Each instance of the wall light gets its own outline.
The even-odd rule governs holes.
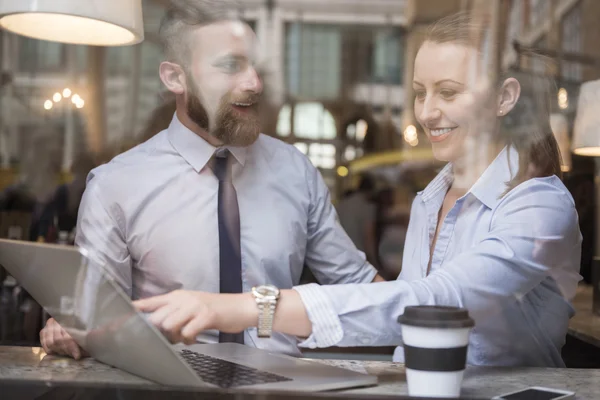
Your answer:
[[[568,94],[567,90],[564,88],[560,88],[558,92],[557,99],[558,97],[558,105],[560,109],[567,109],[569,105]]]

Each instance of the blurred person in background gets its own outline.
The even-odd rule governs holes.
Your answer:
[[[57,188],[51,198],[45,205],[38,223],[37,236],[38,241],[41,239],[46,242],[53,242],[60,239],[60,244],[73,244],[74,240],[79,206],[86,186],[86,178],[90,171],[97,166],[94,155],[88,152],[82,152],[75,159],[71,168],[71,172],[72,178],[70,182],[62,184]]]
[[[467,363],[477,365],[565,367],[561,355],[569,320],[574,311],[571,304],[580,278],[581,236],[573,198],[561,181],[560,154],[549,123],[550,92],[540,92],[527,116],[531,123],[526,132],[503,129],[503,119],[516,107],[521,94],[520,82],[510,75],[495,77],[488,73],[484,48],[494,51],[494,45],[485,46],[486,27],[465,13],[442,18],[428,30],[416,56],[413,81],[416,97],[414,101],[415,116],[431,143],[435,158],[448,163],[431,183],[415,197],[412,207],[401,273],[395,282],[326,286],[311,284],[280,291],[274,314],[273,330],[296,336],[308,347],[402,345],[402,334],[398,318],[409,304],[466,307],[476,323],[470,337]],[[154,313],[149,317],[174,342],[190,343],[197,334],[207,329],[236,332],[258,325],[259,310],[252,294],[219,294],[179,290],[168,294],[137,301],[139,311]],[[394,361],[404,361],[403,347],[397,347]],[[169,319],[152,318],[168,312]],[[544,89],[532,82],[534,89]]]
[[[340,201],[336,207],[340,222],[342,226],[357,248],[361,251],[365,253],[368,261],[377,267],[377,258],[375,232],[375,220],[376,208],[371,198],[375,188],[374,180],[369,175],[360,175],[357,190],[347,193]]]
[[[62,151],[56,133],[52,131],[33,132],[27,146],[28,151],[24,153],[24,156],[19,165],[18,179],[16,183],[6,188],[0,195],[0,211],[8,213],[20,213],[23,217],[23,223],[28,225],[20,227],[21,234],[10,237],[14,239],[36,240],[40,220],[44,206],[50,199],[56,187],[61,169]]]
[[[57,132],[52,130],[33,131],[30,136],[23,137],[26,150],[21,161],[20,160],[17,182],[4,190],[0,195],[0,210],[2,217],[3,236],[10,239],[23,240],[36,240],[43,213],[44,206],[50,199],[58,181],[61,169],[62,155],[61,143]],[[0,290],[11,290],[11,299],[18,299],[14,305],[21,318],[22,325],[10,327],[14,333],[13,340],[35,344],[41,321],[41,308],[28,293],[18,285],[5,288],[1,286],[7,274],[0,270]]]
[[[381,280],[362,252],[357,249],[338,223],[328,189],[319,172],[302,153],[293,146],[260,133],[259,108],[263,86],[256,69],[256,38],[248,24],[229,16],[230,5],[225,1],[178,0],[173,2],[161,24],[160,33],[166,59],[160,66],[160,76],[167,89],[176,95],[176,111],[168,128],[150,139],[91,172],[79,212],[76,244],[88,250],[93,261],[106,266],[125,292],[135,300],[181,289],[210,292],[243,292],[265,282],[289,289],[298,283],[305,262],[320,282],[333,284]],[[206,341],[233,342],[300,356],[296,337],[279,334],[268,340],[258,338],[255,328],[241,334],[209,332],[202,339]],[[81,357],[82,350],[55,320],[51,319],[39,335],[45,352]],[[153,315],[153,323],[160,323],[168,317],[169,313]]]
[[[414,193],[411,188],[400,182],[394,189],[384,189],[383,204],[382,208],[378,213],[378,233],[377,248],[381,275],[388,280],[392,280],[397,278],[401,271],[405,242],[409,221],[411,204],[414,198]]]
[[[377,262],[381,269],[383,264],[381,257],[380,251],[379,251],[384,233],[388,227],[392,223],[391,216],[391,211],[394,205],[394,189],[390,187],[384,187],[376,191],[378,192],[374,195],[375,209],[375,229],[374,233]],[[394,279],[397,275],[391,278]]]

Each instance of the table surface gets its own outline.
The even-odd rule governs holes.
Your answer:
[[[583,341],[598,347],[600,347],[600,317],[592,312],[592,304],[593,290],[591,285],[582,284],[577,288],[577,293],[573,301],[573,306],[576,310],[576,314],[571,319],[569,323],[568,333],[577,338]]]
[[[104,384],[112,387],[123,385],[145,387],[157,386],[157,384],[88,358],[80,361],[59,357],[46,355],[41,348],[0,346],[0,381],[42,381],[58,384],[67,382],[81,384]],[[487,398],[532,386],[542,386],[576,392],[576,399],[591,399],[600,397],[600,370],[596,369],[521,368],[471,367],[466,370],[463,385],[462,395],[468,397],[480,397]],[[311,360],[378,376],[379,382],[377,386],[339,391],[335,393],[342,398],[350,394],[365,396],[378,395],[394,395],[407,394],[407,390],[404,365],[399,363],[376,361],[332,360]]]
[[[57,383],[66,382],[104,384],[112,386],[131,385],[142,387],[151,387],[157,384],[91,359],[77,361],[65,358],[46,355],[41,348],[0,346],[0,380],[10,380],[41,381]],[[600,398],[600,370],[592,369],[517,368],[478,367],[468,367],[465,373],[462,396],[489,397],[531,386],[542,386],[574,391],[577,399]],[[311,360],[378,376],[379,384],[374,387],[345,390],[337,393],[364,395],[392,395],[407,394],[404,364],[376,361],[334,360]],[[570,321],[568,333],[579,339],[600,348],[600,316],[592,314],[592,286],[583,284],[579,286],[573,305],[577,312]]]

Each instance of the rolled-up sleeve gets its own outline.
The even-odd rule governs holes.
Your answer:
[[[94,178],[89,179],[79,209],[75,245],[86,250],[89,261],[105,269],[130,297],[132,294],[131,260],[122,229],[119,223],[119,213],[102,200],[100,186]]]
[[[401,332],[397,319],[408,305],[440,305],[466,307],[476,322],[495,317],[504,302],[518,300],[550,275],[554,278],[560,291],[566,299],[570,299],[580,278],[578,271],[581,249],[581,238],[576,211],[568,193],[548,181],[535,180],[511,191],[498,205],[488,235],[475,246],[461,253],[425,278],[417,280],[376,283],[365,285],[358,284],[304,288],[296,287],[304,303],[313,328],[312,335],[301,344],[305,346],[385,346],[402,344]]]
[[[306,308],[309,318],[313,323],[313,333],[309,338],[299,344],[301,347],[316,348],[329,347],[339,343],[343,336],[343,332],[340,320],[333,306],[329,300],[327,293],[323,291],[323,287],[316,284],[301,285],[294,288],[299,294]]]
[[[365,254],[358,250],[344,230],[338,220],[336,211],[331,202],[329,191],[319,171],[311,165],[307,165],[308,172],[307,181],[310,198],[308,221],[308,233],[307,248],[304,261],[321,284],[358,283],[371,282],[377,273],[376,269],[366,260]]]

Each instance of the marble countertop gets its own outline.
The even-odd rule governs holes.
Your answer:
[[[577,293],[573,301],[573,305],[577,313],[570,319],[568,333],[577,338],[583,341],[598,347],[600,347],[600,316],[592,313],[592,305],[593,289],[591,285],[582,284],[577,288]]]
[[[77,361],[65,358],[46,355],[41,348],[0,346],[0,380],[17,380],[40,381],[57,383],[66,382],[105,384],[113,386],[124,385],[133,385],[143,387],[156,386],[157,384],[107,365],[88,359]],[[490,397],[532,386],[542,386],[572,391],[576,392],[576,399],[600,399],[600,370],[594,369],[512,368],[478,367],[468,367],[464,377],[462,396],[491,398]],[[336,392],[342,396],[346,394],[365,395],[396,395],[407,394],[407,389],[404,365],[397,363],[374,361],[328,360],[311,360],[378,376],[379,385],[372,387],[353,389]]]

